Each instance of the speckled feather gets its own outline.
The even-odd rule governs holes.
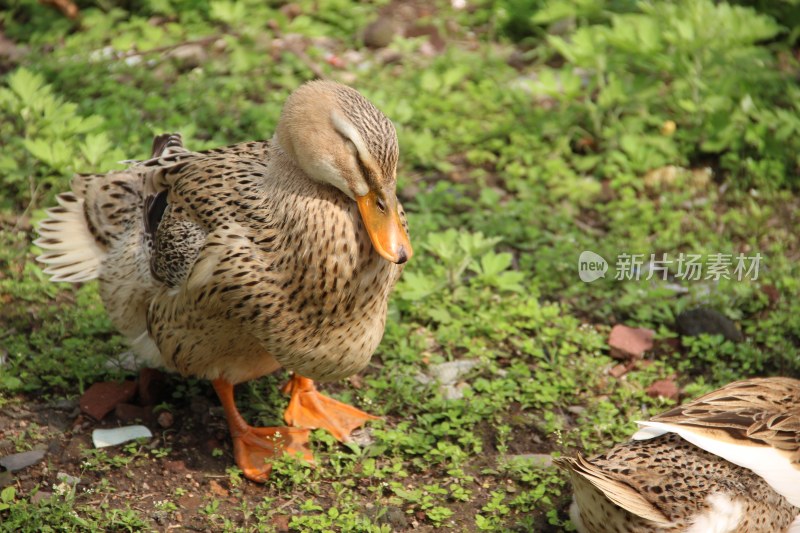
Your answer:
[[[786,498],[796,496],[800,488],[792,484],[789,492],[778,490],[766,478],[687,441],[676,432],[664,431],[617,445],[606,453],[587,459],[583,457],[558,459],[559,464],[570,471],[574,489],[574,502],[570,513],[580,532],[614,532],[685,531],[694,533],[735,532],[780,532],[796,526],[800,509]],[[785,461],[785,468],[792,468],[789,457],[797,453],[800,381],[787,378],[768,378],[737,382],[653,418],[649,422],[684,424],[700,428],[719,439],[735,442],[745,450],[779,449]]]
[[[102,297],[115,325],[130,338],[135,349],[151,362],[190,375],[210,379],[223,378],[235,384],[272,372],[281,366],[314,380],[334,380],[353,374],[366,365],[384,333],[388,297],[403,268],[384,259],[373,248],[355,203],[335,187],[312,180],[275,140],[245,143],[203,152],[191,152],[182,147],[178,136],[160,136],[154,143],[153,159],[134,164],[125,172],[81,177],[73,183],[75,202],[85,213],[85,227],[100,247],[96,264]],[[355,91],[345,88],[346,93],[374,116],[347,109],[365,123],[358,126],[383,169],[393,191],[397,158],[396,136],[390,122]],[[166,206],[154,232],[147,229],[147,208],[161,191],[166,191]]]

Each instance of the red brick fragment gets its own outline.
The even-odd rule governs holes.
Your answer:
[[[633,328],[620,324],[618,324],[613,327],[609,337],[609,344],[611,351],[611,356],[617,359],[636,359],[641,358],[646,351],[652,349],[653,343],[654,331],[644,328]]]
[[[272,517],[272,524],[277,532],[284,533],[289,531],[289,527],[290,515],[276,515]]]
[[[183,460],[168,460],[164,462],[164,468],[168,471],[174,473],[181,473],[186,472],[187,468]]]
[[[79,404],[82,412],[96,420],[100,421],[119,404],[129,402],[134,396],[137,389],[136,381],[129,380],[124,382],[103,382],[95,383],[89,387],[80,399]]]
[[[629,371],[628,366],[624,364],[618,364],[609,370],[609,374],[615,378],[619,378],[625,374]]]
[[[674,400],[677,400],[679,396],[679,389],[675,382],[669,379],[665,379],[663,380],[658,380],[652,383],[646,392],[649,396],[655,398],[662,397]]]

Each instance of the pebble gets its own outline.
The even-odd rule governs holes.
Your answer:
[[[712,309],[704,308],[701,307],[685,311],[676,317],[676,329],[681,335],[688,336],[697,336],[701,334],[717,335],[721,335],[728,340],[735,342],[741,342],[743,339],[743,334],[737,328],[735,323],[724,315]]]
[[[58,472],[56,476],[57,479],[69,485],[74,486],[78,485],[81,480],[79,477],[72,476],[64,472]]]
[[[458,379],[464,375],[477,365],[479,361],[474,359],[464,359],[437,364],[430,367],[428,373],[431,377],[437,380],[442,385],[454,384]]]
[[[43,450],[30,450],[32,451],[23,452],[10,455],[0,458],[0,466],[2,466],[11,472],[15,472],[35,464],[42,460],[47,453]]]
[[[31,498],[31,503],[36,504],[49,500],[53,496],[53,492],[43,491],[40,490],[34,494]]]
[[[158,425],[165,429],[170,428],[174,423],[174,417],[172,413],[168,411],[163,411],[158,415],[157,419]]]

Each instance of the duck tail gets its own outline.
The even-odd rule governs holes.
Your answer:
[[[68,192],[57,195],[58,206],[46,210],[49,217],[38,224],[39,238],[33,242],[45,252],[35,259],[47,267],[43,271],[51,276],[51,281],[68,282],[82,282],[97,278],[100,266],[106,254],[105,248],[92,233],[86,213],[84,199],[73,192]]]

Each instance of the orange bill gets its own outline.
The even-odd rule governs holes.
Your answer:
[[[389,261],[399,264],[405,263],[414,253],[407,233],[402,223],[399,215],[396,197],[392,194],[381,200],[377,192],[371,191],[365,195],[356,198],[360,213],[369,235],[374,248],[380,255]]]

